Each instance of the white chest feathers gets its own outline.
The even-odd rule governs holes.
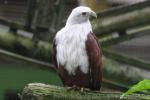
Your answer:
[[[86,24],[78,24],[70,27],[66,27],[59,31],[56,36],[56,40],[57,48],[56,46],[57,53],[56,57],[57,57],[58,68],[60,66],[58,65],[63,65],[70,75],[74,75],[76,74],[75,72],[78,67],[82,72],[86,74],[88,72],[89,68],[88,69],[89,65],[88,58],[86,50],[86,44],[85,44],[87,39],[87,35],[92,31],[91,26],[92,25]]]

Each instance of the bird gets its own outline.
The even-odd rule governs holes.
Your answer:
[[[101,47],[95,35],[92,30],[92,26],[90,22],[90,17],[97,17],[96,13],[90,8],[85,6],[79,6],[75,8],[74,8],[68,18],[64,27],[57,32],[54,38],[53,43],[53,47],[52,54],[53,62],[55,66],[55,68],[61,79],[64,86],[65,87],[73,87],[73,86],[81,88],[86,88],[95,91],[99,91],[101,87],[102,79],[102,52]]]

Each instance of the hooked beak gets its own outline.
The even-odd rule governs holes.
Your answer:
[[[97,18],[97,14],[93,11],[91,11],[90,15],[91,13],[91,17],[92,16],[96,18]]]

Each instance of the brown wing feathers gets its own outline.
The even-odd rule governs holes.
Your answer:
[[[101,86],[102,74],[102,60],[101,62],[102,58],[101,60],[102,55],[101,50],[98,44],[98,40],[97,42],[96,37],[94,34],[95,33],[90,33],[88,36],[86,43],[86,46],[87,54],[89,58],[89,67],[90,71],[91,83],[91,89],[95,90],[99,90]]]

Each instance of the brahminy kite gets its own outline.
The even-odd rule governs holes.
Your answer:
[[[67,20],[65,27],[64,27],[59,31],[57,33],[54,39],[53,46],[53,59],[58,73],[63,82],[64,86],[71,87],[75,86],[81,88],[88,88],[92,90],[100,90],[101,86],[102,76],[102,52],[99,44],[94,33],[93,33],[91,24],[89,20],[91,16],[97,17],[96,13],[89,8],[87,7],[81,6],[73,9],[70,15]]]

